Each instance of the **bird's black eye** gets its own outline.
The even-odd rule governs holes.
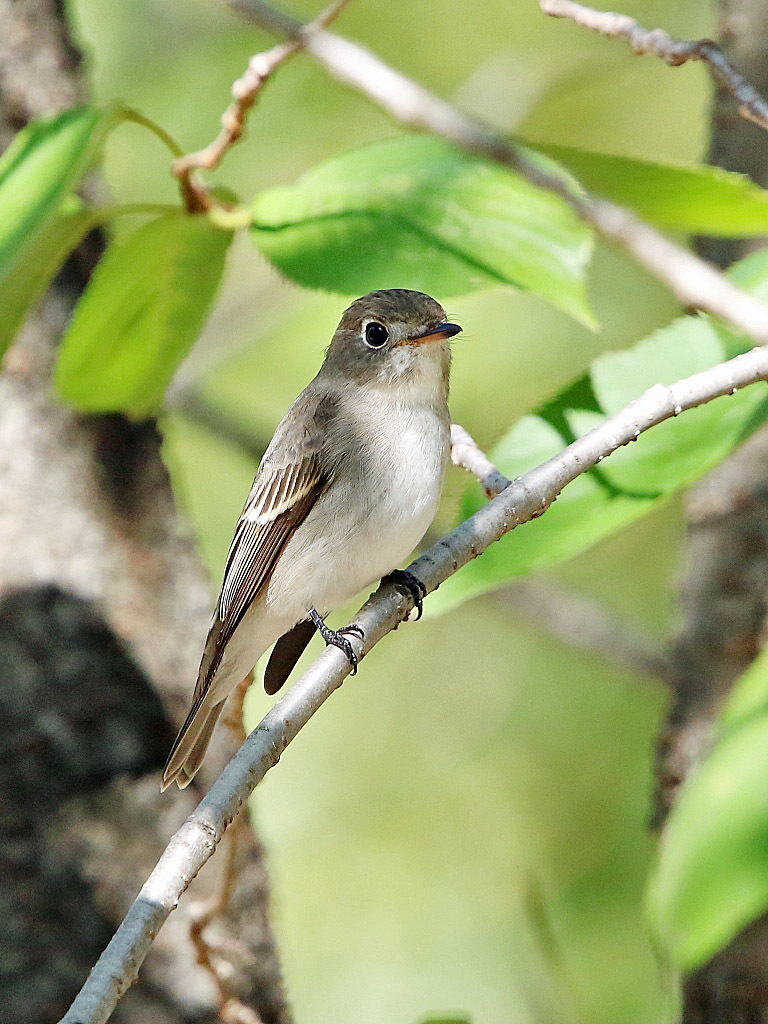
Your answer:
[[[368,346],[374,349],[381,348],[387,342],[388,336],[388,330],[384,325],[376,321],[369,321],[365,328],[365,341]]]

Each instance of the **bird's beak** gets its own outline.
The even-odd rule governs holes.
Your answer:
[[[421,344],[426,342],[442,340],[450,338],[460,333],[462,329],[459,325],[448,322],[441,322],[408,339],[408,344]]]

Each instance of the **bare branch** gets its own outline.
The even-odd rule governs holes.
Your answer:
[[[522,580],[497,592],[496,598],[498,602],[530,618],[554,637],[564,643],[581,650],[598,653],[621,666],[668,683],[672,674],[671,665],[660,645],[633,623],[624,620],[590,598],[566,591],[536,580]]]
[[[569,19],[579,25],[611,38],[619,38],[627,41],[636,55],[653,54],[672,66],[679,66],[689,61],[701,61],[706,64],[712,78],[734,96],[741,116],[768,131],[768,105],[752,85],[732,67],[720,46],[710,39],[686,41],[671,36],[661,29],[647,30],[631,17],[608,11],[601,11],[570,0],[538,0],[542,12],[553,17]]]
[[[208,401],[200,391],[192,386],[180,386],[172,385],[166,396],[166,408],[178,413],[241,451],[255,462],[259,463],[269,442],[260,439],[237,419]]]
[[[628,210],[575,189],[567,178],[545,170],[521,149],[486,124],[463,113],[391,67],[366,48],[323,29],[308,32],[300,21],[276,10],[262,0],[226,0],[230,6],[269,32],[302,42],[303,48],[339,81],[362,93],[406,127],[441,137],[461,149],[508,167],[538,186],[553,192],[565,200],[583,221],[591,226],[604,238],[621,246],[673,292],[684,308],[702,310],[719,317],[760,344],[768,343],[768,307],[734,286],[712,266],[666,238]]]
[[[189,212],[200,212],[208,209],[215,203],[209,188],[193,175],[196,169],[214,170],[218,166],[226,153],[243,135],[246,118],[266,82],[276,70],[290,58],[304,48],[304,37],[294,37],[252,57],[245,73],[232,86],[233,101],[221,117],[222,127],[217,137],[203,149],[180,157],[173,161],[171,168],[172,174],[178,179]],[[303,26],[303,36],[308,35],[331,24],[351,0],[334,0],[312,21]]]
[[[214,852],[225,831],[268,770],[278,762],[282,752],[350,672],[350,662],[340,650],[328,647],[252,732],[201,803],[175,835],[61,1024],[104,1024],[124,991],[132,984],[156,934],[195,875]],[[506,489],[412,563],[409,569],[423,581],[428,593],[512,529],[544,513],[567,484],[649,428],[690,409],[768,377],[768,349],[758,348],[668,386],[656,384],[623,410],[609,418],[549,460],[512,482]],[[360,658],[405,619],[413,602],[391,585],[382,585],[355,617],[364,632],[364,640],[351,639]]]

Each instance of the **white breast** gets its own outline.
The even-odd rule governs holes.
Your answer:
[[[294,614],[286,606],[288,598],[303,605],[295,610],[298,618],[311,606],[324,614],[343,603],[406,560],[428,529],[437,509],[448,455],[449,429],[446,412],[427,406],[396,401],[380,394],[372,401],[355,402],[352,432],[360,441],[353,455],[327,492],[322,496],[282,553],[269,587],[267,602],[274,610]]]

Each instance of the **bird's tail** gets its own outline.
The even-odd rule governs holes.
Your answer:
[[[224,700],[212,707],[201,701],[194,704],[172,747],[165,768],[161,785],[162,792],[175,781],[181,790],[191,782],[201,765],[211,738],[215,726],[224,705]]]

